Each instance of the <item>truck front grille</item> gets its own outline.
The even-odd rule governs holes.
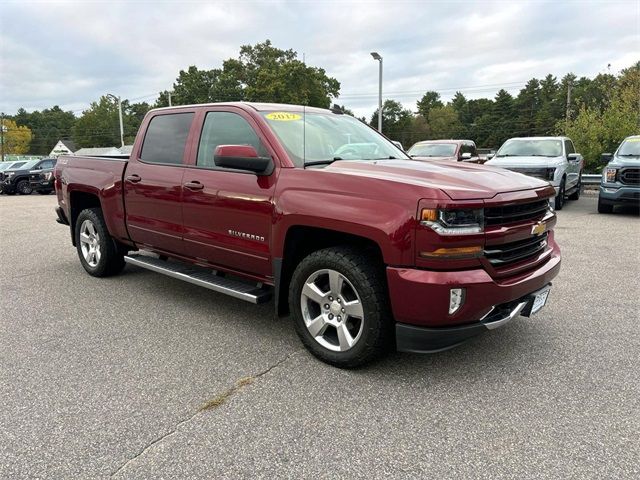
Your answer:
[[[492,266],[499,268],[528,259],[544,251],[547,246],[547,231],[541,235],[514,242],[498,245],[487,246],[484,251],[485,256]]]
[[[623,168],[619,173],[619,179],[622,184],[631,185],[637,186],[640,185],[640,168]]]
[[[485,225],[499,225],[517,222],[521,222],[531,220],[539,220],[543,218],[548,209],[548,202],[546,199],[528,203],[485,208],[484,215]]]

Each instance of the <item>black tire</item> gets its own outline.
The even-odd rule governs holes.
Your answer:
[[[311,253],[298,264],[292,276],[289,289],[289,304],[292,314],[296,331],[305,347],[315,356],[326,363],[343,368],[354,368],[368,363],[380,356],[393,345],[394,336],[392,316],[390,312],[384,265],[372,257],[354,248],[345,246],[324,249]],[[348,281],[347,290],[352,286],[360,300],[363,314],[358,328],[360,332],[354,345],[345,351],[334,351],[321,345],[310,333],[305,323],[302,305],[302,291],[307,281],[314,273],[326,269],[336,271]],[[348,316],[343,313],[346,324]]]
[[[576,189],[568,198],[571,200],[579,200],[581,193],[582,185],[581,187],[581,182],[582,172],[580,172],[579,175],[578,183],[576,187]]]
[[[81,211],[75,223],[75,238],[78,255],[83,268],[91,275],[97,277],[105,277],[114,275],[122,271],[125,265],[123,248],[118,245],[109,234],[100,208],[91,208]],[[85,257],[80,236],[85,221],[89,221],[93,226],[98,237],[97,249],[99,250],[99,258],[94,266],[90,264]]]
[[[20,180],[16,185],[16,191],[21,195],[30,195],[33,191],[33,190],[29,182],[29,180]]]
[[[609,214],[613,212],[613,205],[603,203],[600,197],[598,199],[598,212],[602,214]]]
[[[554,209],[559,211],[563,208],[565,200],[565,195],[566,183],[565,178],[563,178],[560,185],[558,194],[555,198],[554,205]]]

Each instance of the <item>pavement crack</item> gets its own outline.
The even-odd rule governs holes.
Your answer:
[[[119,474],[130,464],[135,461],[153,447],[176,433],[181,426],[191,421],[199,414],[220,407],[233,395],[252,383],[286,362],[294,356],[305,350],[299,349],[289,354],[255,375],[241,378],[235,382],[233,386],[227,389],[206,402],[191,415],[180,421],[168,432],[155,439],[146,445],[134,456],[129,459],[114,471],[110,476],[112,478]]]

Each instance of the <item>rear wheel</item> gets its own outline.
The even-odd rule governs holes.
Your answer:
[[[565,179],[563,178],[560,185],[559,189],[558,194],[555,198],[554,207],[555,210],[562,210],[562,209],[564,205],[565,197]]]
[[[367,363],[379,356],[390,346],[393,339],[393,326],[388,306],[388,298],[384,273],[381,265],[374,259],[349,247],[334,247],[314,252],[301,261],[293,274],[290,286],[289,302],[297,334],[307,349],[318,358],[327,363],[344,368],[353,368]]]
[[[609,214],[613,212],[613,205],[603,203],[600,197],[598,199],[598,212],[602,214]]]
[[[76,220],[75,229],[76,246],[81,263],[85,270],[92,276],[103,277],[114,275],[120,272],[125,267],[124,254],[122,250],[109,234],[100,208],[83,209]]]
[[[21,180],[17,183],[16,188],[16,190],[19,194],[24,195],[30,195],[33,191],[33,190],[28,180]]]

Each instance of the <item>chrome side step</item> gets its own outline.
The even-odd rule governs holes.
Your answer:
[[[136,254],[124,256],[125,262],[190,283],[243,300],[256,304],[267,302],[271,297],[270,291],[255,284],[251,284],[217,275],[210,270],[200,267],[178,262],[167,261],[154,257]]]

